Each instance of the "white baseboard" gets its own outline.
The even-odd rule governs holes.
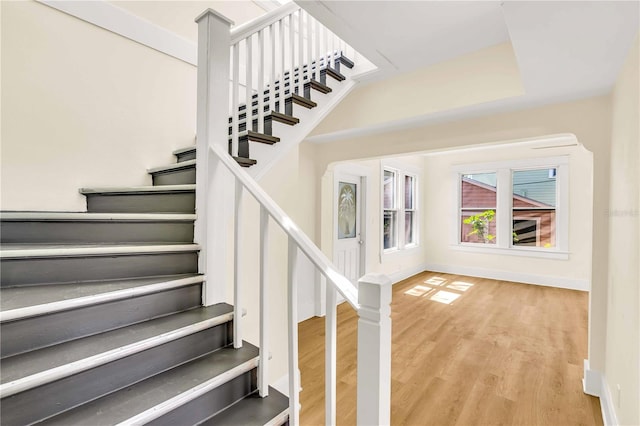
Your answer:
[[[425,266],[425,270],[436,272],[465,275],[483,278],[502,280],[529,284],[584,291],[589,291],[590,287],[588,280],[559,277],[526,273],[469,267],[457,265],[444,265],[428,263]]]
[[[589,364],[589,360],[584,359],[583,389],[584,393],[594,396],[599,397],[601,396],[601,392],[602,380],[601,374],[597,371],[591,370]]]
[[[601,375],[601,391],[600,402],[604,426],[615,426],[619,425],[617,418],[616,412],[614,407],[614,403],[611,395],[610,388],[604,375]]]
[[[401,270],[387,275],[391,280],[393,284],[395,284],[412,276],[427,270],[427,263],[423,263],[407,269]]]
[[[605,426],[618,426],[618,422],[613,400],[611,394],[609,384],[608,384],[604,375],[598,371],[590,369],[588,360],[584,360],[584,366],[583,389],[585,393],[599,398],[600,400],[602,418]]]

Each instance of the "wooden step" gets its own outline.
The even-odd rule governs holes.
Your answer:
[[[161,186],[123,187],[105,188],[81,188],[80,193],[86,196],[88,211],[93,212],[151,213],[195,213],[195,185],[163,185]]]
[[[232,342],[231,333],[232,308],[228,305],[199,308],[87,337],[3,359],[1,394],[2,400],[1,424],[28,424],[60,413],[84,403],[128,387],[142,380],[155,377],[165,371],[223,348]],[[219,367],[226,370],[229,366],[219,361]],[[163,391],[172,388],[168,382]],[[140,413],[141,407],[134,407]]]
[[[196,180],[196,159],[184,161],[169,165],[148,169],[148,173],[152,175],[153,186],[164,185],[174,185],[195,184]]]
[[[62,284],[34,285],[0,289],[2,308],[0,315],[0,325],[1,353],[2,357],[11,356],[133,324],[152,318],[159,317],[195,308],[201,305],[201,287],[204,279],[202,275],[189,274],[173,276]]]
[[[23,285],[56,284],[96,280],[121,279],[139,277],[197,273],[197,258],[200,247],[196,244],[160,244],[126,245],[30,245],[4,244],[0,251],[0,265],[2,269],[2,287],[10,287]]]
[[[46,244],[51,243],[64,244],[103,243],[186,242],[193,242],[193,227],[195,219],[195,214],[160,214],[138,213],[91,213],[69,212],[0,212],[0,243]]]
[[[111,394],[47,420],[41,425],[60,425],[79,424],[97,426],[104,425],[127,424],[182,425],[199,424],[254,392],[256,387],[256,369],[258,362],[258,349],[245,342],[242,348],[236,350],[231,347],[221,349]]]

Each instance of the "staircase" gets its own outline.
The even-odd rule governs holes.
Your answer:
[[[164,173],[154,187],[82,189],[87,198],[88,213],[3,212],[1,216],[1,258],[2,276],[0,292],[1,374],[1,421],[3,425],[49,424],[53,425],[162,424],[260,425],[286,423],[289,400],[273,388],[265,399],[256,395],[257,348],[245,342],[241,349],[233,349],[233,308],[226,304],[201,306],[203,277],[197,270],[198,245],[193,244],[194,184],[173,185],[173,180],[181,181],[182,170]]]
[[[177,163],[149,170],[154,186],[119,188],[81,188],[87,200],[87,213],[45,212],[2,212],[0,216],[2,277],[0,290],[1,380],[1,423],[6,426],[31,424],[64,425],[158,424],[257,425],[288,423],[289,399],[272,388],[264,399],[257,394],[258,348],[245,341],[241,348],[233,348],[233,307],[227,304],[201,306],[203,276],[198,273],[198,245],[193,243],[195,212],[195,146],[176,151]],[[326,80],[344,81],[340,66],[353,67],[352,61],[337,53],[334,68],[322,67],[320,82],[307,77],[304,93],[295,94],[294,83],[305,74],[297,69],[276,84],[276,93],[262,92],[267,108],[270,95],[275,97],[278,107],[284,92],[285,113],[265,110],[264,126],[259,126],[256,118],[247,130],[246,105],[239,106],[239,149],[236,161],[246,168],[260,161],[250,157],[250,147],[255,144],[273,145],[280,142],[272,123],[294,126],[301,121],[294,116],[294,105],[307,109],[318,105],[310,97],[332,92]],[[257,118],[258,94],[251,108]]]
[[[229,31],[229,21],[209,9],[196,19],[199,29],[198,76],[198,156],[194,146],[175,151],[176,163],[149,170],[153,186],[80,189],[87,201],[87,212],[0,212],[0,423],[4,425],[266,425],[299,424],[299,388],[296,299],[298,251],[307,257],[326,279],[327,305],[325,393],[327,424],[336,424],[336,296],[338,291],[358,313],[358,424],[388,424],[390,392],[390,281],[384,276],[366,275],[355,288],[255,181],[291,147],[298,143],[356,83],[347,76],[354,65],[335,44],[343,43],[291,2],[246,26]],[[259,348],[242,340],[242,303],[213,303],[210,294],[217,290],[216,272],[226,268],[226,218],[235,202],[234,259],[242,258],[240,207],[244,190],[260,204],[260,259],[252,267],[259,268]],[[276,223],[287,236],[288,397],[269,386],[266,293],[269,287],[265,273],[269,222]],[[258,56],[257,84],[253,82],[251,46],[255,44],[273,53],[269,72],[261,52]],[[246,62],[245,103],[239,102],[238,54],[242,48]],[[230,56],[233,64],[231,107],[227,108],[227,76]],[[240,300],[239,262],[234,262],[234,300]],[[235,179],[235,200],[229,200],[226,176]],[[287,45],[299,54],[276,53],[276,34],[281,48]],[[229,42],[231,53],[217,47]],[[194,234],[203,223],[213,225]],[[202,271],[213,271],[208,280]]]

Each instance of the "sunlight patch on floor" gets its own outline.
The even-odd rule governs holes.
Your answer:
[[[461,296],[468,290],[473,287],[472,283],[457,280],[452,282],[447,279],[436,276],[425,280],[422,284],[418,284],[404,292],[404,294],[449,305]]]
[[[455,290],[462,291],[467,291],[471,286],[472,288],[473,284],[461,281],[455,281],[449,285],[445,286],[447,287]]]
[[[459,294],[450,292],[442,290],[440,290],[434,295],[429,299],[436,302],[447,304],[450,304],[462,295]]]

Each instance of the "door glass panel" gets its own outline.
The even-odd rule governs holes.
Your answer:
[[[356,226],[357,216],[356,205],[357,185],[353,183],[343,182],[339,182],[338,198],[337,202],[338,210],[338,239],[353,238],[356,236]]]

